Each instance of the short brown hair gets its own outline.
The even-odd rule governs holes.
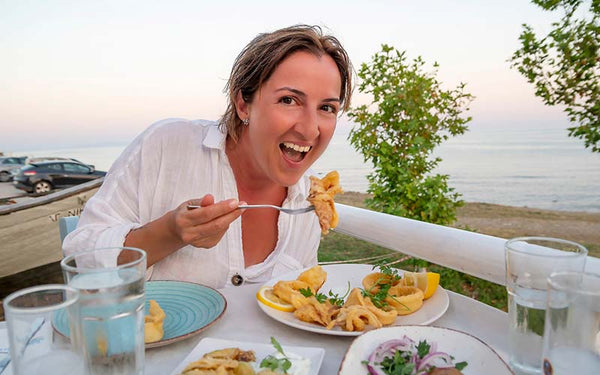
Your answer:
[[[324,34],[319,26],[296,25],[272,32],[259,34],[243,49],[234,62],[225,90],[228,95],[228,106],[220,121],[221,129],[229,134],[235,142],[241,134],[242,122],[237,113],[235,103],[238,92],[241,92],[244,101],[250,102],[263,83],[269,79],[271,75],[280,63],[291,54],[301,50],[310,52],[317,56],[329,55],[337,65],[341,79],[340,101],[342,110],[348,109],[352,92],[352,65],[345,50],[335,37]]]

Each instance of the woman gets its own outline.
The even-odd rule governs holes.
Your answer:
[[[169,119],[154,124],[135,139],[112,166],[100,190],[87,203],[76,230],[67,236],[63,246],[66,254],[93,248],[125,245],[144,249],[147,253],[150,278],[192,281],[215,287],[265,281],[278,274],[316,264],[320,232],[315,214],[288,215],[272,209],[237,209],[240,204],[269,204],[292,208],[305,207],[309,188],[308,169],[325,150],[334,132],[338,115],[348,107],[351,93],[351,64],[344,49],[334,37],[323,35],[320,28],[301,25],[259,35],[246,46],[234,63],[227,86],[229,101],[227,109],[220,122]],[[187,205],[199,205],[199,209],[189,209]]]

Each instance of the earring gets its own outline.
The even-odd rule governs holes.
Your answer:
[[[249,124],[249,120],[250,119],[246,118],[242,120],[242,123],[246,126],[250,125]]]

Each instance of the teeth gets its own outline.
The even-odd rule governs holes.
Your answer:
[[[289,142],[283,142],[283,145],[288,148],[292,149],[299,152],[308,152],[311,148],[311,146],[302,146]]]

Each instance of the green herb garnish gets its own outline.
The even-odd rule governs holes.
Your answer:
[[[422,359],[423,357],[429,353],[430,349],[430,345],[424,340],[423,341],[419,341],[418,345],[416,347],[418,356]]]
[[[277,340],[273,337],[271,337],[271,343],[274,347],[284,358],[279,359],[272,355],[267,356],[262,360],[260,364],[260,368],[267,368],[273,371],[282,370],[286,375],[288,370],[289,370],[291,366],[291,362],[285,354],[281,346]]]
[[[465,361],[461,362],[455,364],[455,368],[460,371],[461,371],[469,364]]]
[[[334,293],[330,290],[327,295],[320,293],[314,294],[311,289],[307,287],[308,288],[299,289],[299,291],[303,296],[307,297],[314,296],[319,303],[323,303],[328,300],[332,305],[341,306],[344,304],[346,298],[350,291],[350,282],[348,282],[348,288],[345,294],[340,297],[339,294]]]

